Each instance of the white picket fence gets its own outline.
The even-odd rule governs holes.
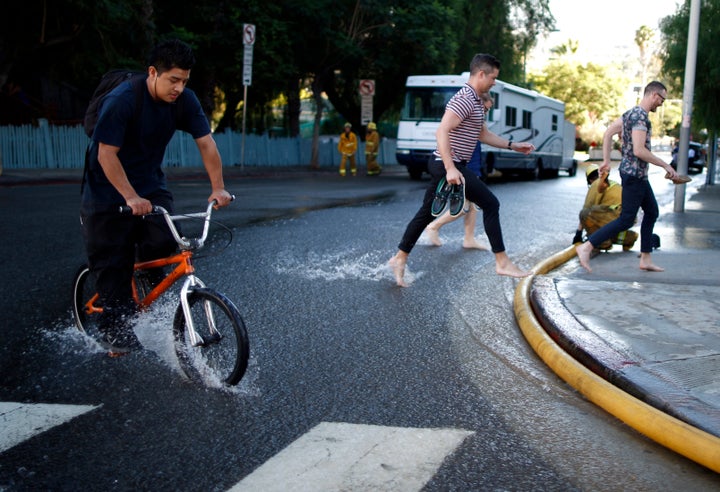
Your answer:
[[[39,126],[0,126],[0,163],[4,169],[62,169],[83,168],[84,156],[89,140],[81,126],[54,126],[41,119]],[[312,151],[312,140],[302,138],[271,138],[265,135],[246,134],[230,131],[214,134],[224,165],[269,166],[282,167],[304,165],[309,165]],[[165,167],[197,167],[203,165],[193,138],[185,132],[176,132],[166,151],[164,163]],[[337,148],[339,136],[322,136],[319,145],[319,166],[324,167],[338,167],[340,158]],[[380,165],[395,165],[395,139],[382,138],[378,158]],[[360,166],[365,164],[364,143],[360,141],[357,159]]]

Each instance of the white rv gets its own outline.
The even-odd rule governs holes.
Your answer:
[[[490,92],[494,100],[494,105],[487,118],[488,128],[495,134],[514,141],[529,141],[535,145],[536,151],[527,156],[505,149],[500,149],[483,144],[485,176],[488,170],[496,169],[505,174],[522,174],[535,179],[546,177],[557,177],[560,169],[566,170],[573,176],[577,165],[571,158],[575,147],[574,126],[572,131],[573,137],[569,138],[569,128],[564,118],[564,102],[498,80]],[[436,146],[436,131],[448,101],[469,78],[469,71],[459,75],[439,75],[411,76],[407,78],[405,99],[399,123],[396,158],[399,163],[406,166],[412,179],[419,179],[427,169],[427,162]]]

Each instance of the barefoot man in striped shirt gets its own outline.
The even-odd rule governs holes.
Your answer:
[[[471,62],[469,81],[449,101],[436,134],[437,147],[428,165],[432,178],[424,197],[423,204],[408,225],[396,253],[389,262],[398,286],[407,287],[404,277],[408,255],[426,227],[434,219],[431,208],[437,186],[444,176],[449,184],[464,184],[466,198],[482,209],[484,227],[494,254],[497,274],[514,277],[524,277],[530,273],[520,269],[510,260],[505,251],[499,217],[499,202],[491,190],[466,167],[473,153],[477,140],[494,147],[512,150],[527,154],[535,149],[530,142],[512,142],[492,133],[485,124],[485,110],[480,95],[490,90],[494,85],[499,73],[500,63],[494,56],[486,54],[476,54]]]

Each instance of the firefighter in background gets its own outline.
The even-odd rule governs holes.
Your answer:
[[[346,162],[350,160],[350,172],[354,177],[357,173],[355,154],[357,150],[357,137],[351,130],[352,126],[349,122],[344,125],[344,132],[340,135],[340,139],[338,145],[338,150],[342,156],[339,169],[340,176],[346,176]]]
[[[622,186],[615,181],[609,180],[607,171],[602,174],[598,173],[599,167],[595,164],[590,164],[586,170],[586,177],[589,188],[583,207],[579,215],[580,223],[573,239],[573,244],[582,242],[582,233],[584,228],[588,236],[606,224],[620,217],[622,202]],[[638,233],[631,230],[627,230],[618,234],[616,238],[607,240],[597,248],[601,250],[611,250],[613,243],[622,245],[624,251],[628,251],[632,248],[638,237]]]
[[[373,176],[381,174],[381,168],[377,161],[377,157],[379,148],[380,138],[378,133],[376,124],[373,122],[369,122],[367,126],[365,148],[365,152],[367,168],[367,176]]]

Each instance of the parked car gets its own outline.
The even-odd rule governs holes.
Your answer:
[[[704,145],[696,142],[689,142],[688,157],[688,170],[694,170],[699,173],[702,172],[706,164],[707,156],[707,152]],[[672,152],[671,166],[677,171],[677,160],[678,146],[676,145]]]

